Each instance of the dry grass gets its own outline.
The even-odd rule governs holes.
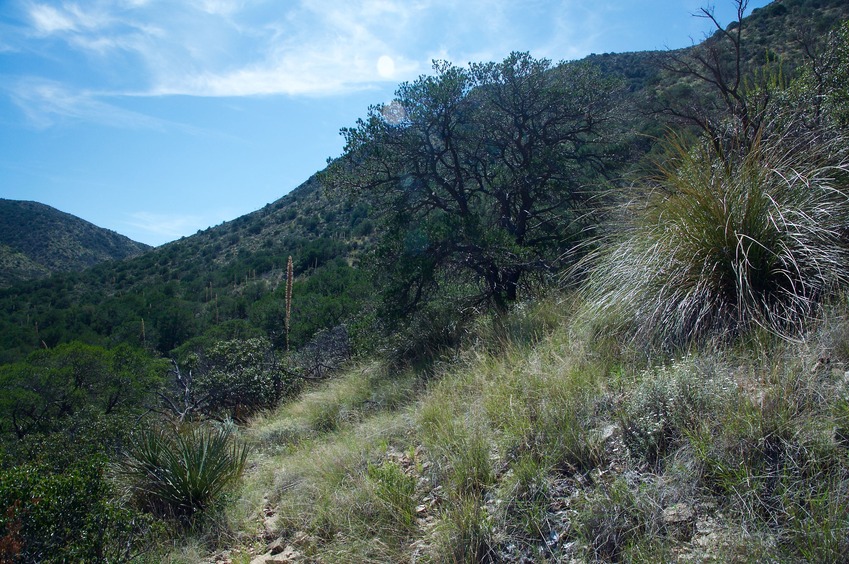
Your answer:
[[[759,326],[777,334],[796,336],[819,310],[821,299],[849,280],[849,259],[844,232],[849,218],[849,163],[842,139],[810,144],[807,151],[788,150],[792,144],[774,140],[757,144],[745,156],[727,161],[716,155],[708,145],[689,147],[672,142],[670,160],[657,184],[646,197],[628,205],[624,217],[631,218],[619,241],[606,247],[597,257],[586,293],[591,306],[589,314],[623,324],[640,342],[680,345],[716,336],[737,336]]]
[[[531,560],[672,561],[680,555],[717,560],[835,561],[847,555],[849,471],[849,387],[839,355],[827,368],[815,360],[836,351],[848,327],[838,309],[803,342],[763,339],[754,343],[709,349],[634,370],[612,353],[605,355],[591,345],[569,301],[548,300],[545,327],[534,329],[534,308],[521,309],[499,325],[477,324],[477,335],[452,359],[437,364],[424,383],[410,373],[395,376],[377,365],[362,366],[307,393],[301,399],[255,421],[245,432],[254,452],[240,495],[230,503],[222,542],[233,548],[263,550],[263,516],[270,511],[277,516],[272,535],[297,544],[304,557],[322,560],[460,562]],[[694,511],[688,538],[666,523],[663,513],[679,503]],[[324,427],[320,413],[333,413],[334,425]],[[712,527],[710,537],[697,532],[696,523]],[[523,330],[504,332],[505,324]]]

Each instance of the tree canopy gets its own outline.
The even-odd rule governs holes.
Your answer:
[[[371,106],[367,117],[342,133],[347,143],[343,155],[329,167],[324,181],[344,193],[370,199],[385,225],[375,255],[380,273],[400,314],[411,310],[443,284],[463,284],[462,296],[471,304],[488,302],[501,309],[519,296],[520,288],[533,274],[554,270],[575,257],[573,251],[593,228],[587,214],[592,209],[593,186],[615,161],[609,126],[614,119],[617,83],[600,75],[596,68],[581,64],[556,64],[515,52],[500,63],[471,64],[463,68],[444,62],[434,62],[434,74],[400,85],[392,104]]]

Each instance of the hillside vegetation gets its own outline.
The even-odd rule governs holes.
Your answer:
[[[100,262],[120,260],[139,255],[150,248],[146,245],[135,242],[119,234],[97,227],[90,223],[42,204],[31,202],[0,199],[0,284],[0,288],[9,286],[18,282],[46,277],[53,273],[83,270]]]
[[[339,203],[325,198],[314,179],[308,181],[285,197],[253,213],[117,263],[103,264],[80,273],[55,275],[45,280],[0,290],[2,347],[0,361],[15,362],[41,346],[53,347],[76,339],[105,346],[126,343],[166,356],[178,347],[197,348],[198,344],[224,338],[264,336],[279,346],[284,338],[282,308],[286,259],[293,255],[298,299],[293,316],[292,345],[302,346],[320,329],[334,326],[353,313],[363,293],[361,274],[350,267],[373,228],[367,217],[368,205]]]
[[[302,187],[267,208],[124,262],[5,290],[0,410],[0,559],[12,561],[286,562],[837,561],[849,560],[849,444],[847,436],[849,227],[849,10],[842,1],[785,0],[743,19],[747,2],[737,1],[739,18],[693,48],[664,53],[597,56],[561,64],[515,52],[503,61],[459,66],[437,61],[431,74],[399,86],[394,103],[369,108],[364,118],[343,131],[344,153]]]

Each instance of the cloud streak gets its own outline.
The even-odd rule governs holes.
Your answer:
[[[409,79],[429,70],[430,58],[443,57],[462,63],[501,55],[506,40],[512,50],[527,44],[527,35],[546,30],[522,29],[513,3],[472,0],[460,4],[443,0],[367,0],[341,3],[334,0],[305,0],[284,4],[271,0],[237,1],[205,0],[173,4],[126,0],[122,3],[93,0],[84,9],[72,2],[26,4],[30,34],[42,40],[60,40],[81,54],[100,57],[99,65],[123,61],[118,55],[132,55],[146,81],[134,94],[151,95],[238,96],[280,94],[325,96],[359,90],[384,82]],[[382,56],[394,62],[393,73],[379,72],[378,63]],[[476,38],[473,50],[466,46],[469,37]]]
[[[123,231],[133,233],[133,239],[143,240],[153,245],[159,245],[167,241],[171,241],[200,229],[204,229],[221,221],[221,218],[217,217],[213,220],[196,215],[165,214],[140,211],[131,214],[130,218],[123,223],[128,229]]]
[[[60,82],[32,77],[25,77],[14,81],[8,81],[9,85],[0,87],[0,91],[5,90],[11,100],[26,116],[30,125],[38,129],[45,129],[61,123],[81,122],[125,129],[139,129],[161,131],[180,131],[187,134],[208,136],[215,133],[201,128],[155,117],[139,112],[122,108],[106,101],[109,97],[86,91],[78,91],[67,87]]]
[[[99,100],[90,93],[73,90],[56,81],[30,77],[26,77],[13,82],[6,90],[10,98],[24,113],[35,128],[47,128],[61,121],[73,120],[112,126],[146,129],[165,129],[167,122],[136,112],[126,110]]]

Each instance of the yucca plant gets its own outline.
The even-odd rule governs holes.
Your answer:
[[[671,144],[672,159],[662,168],[657,187],[644,199],[627,207],[630,224],[619,241],[598,254],[587,289],[592,309],[629,324],[639,338],[666,344],[683,344],[709,334],[737,334],[757,325],[783,335],[792,335],[801,328],[830,290],[849,279],[846,230],[849,225],[849,204],[847,200],[849,165],[843,142],[811,140],[804,152],[786,148],[799,146],[799,142],[757,141],[751,149],[734,159],[720,158],[708,143],[690,148],[678,141]]]
[[[236,440],[228,428],[199,425],[191,425],[176,429],[167,428],[145,429],[136,434],[119,466],[119,473],[126,478],[135,499],[155,513],[180,517],[189,517],[209,507],[224,489],[240,477],[244,469],[248,453],[247,446]]]

